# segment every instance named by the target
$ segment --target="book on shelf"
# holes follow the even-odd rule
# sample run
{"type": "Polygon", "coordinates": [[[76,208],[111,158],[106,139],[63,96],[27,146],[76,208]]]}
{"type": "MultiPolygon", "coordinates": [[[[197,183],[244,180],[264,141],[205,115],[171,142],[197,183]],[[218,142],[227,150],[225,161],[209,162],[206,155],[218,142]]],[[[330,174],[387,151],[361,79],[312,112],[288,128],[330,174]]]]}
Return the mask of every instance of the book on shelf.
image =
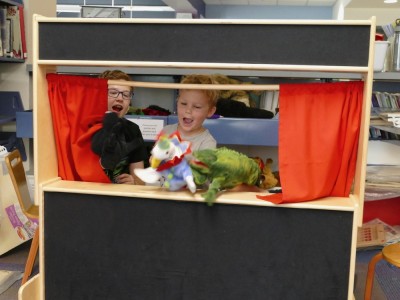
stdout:
{"type": "Polygon", "coordinates": [[[7,12],[6,7],[0,6],[0,37],[2,48],[1,46],[1,51],[0,56],[4,56],[6,52],[6,12],[7,12]]]}
{"type": "Polygon", "coordinates": [[[18,6],[14,5],[12,5],[7,7],[7,20],[10,20],[11,31],[10,35],[11,39],[11,47],[7,55],[11,57],[18,58],[23,58],[22,42],[21,33],[21,29],[20,12],[18,6]]]}
{"type": "Polygon", "coordinates": [[[5,34],[5,41],[4,56],[12,56],[10,55],[12,48],[12,38],[13,40],[12,31],[12,20],[8,18],[6,18],[6,24],[5,29],[6,27],[5,34]]]}
{"type": "Polygon", "coordinates": [[[373,92],[372,97],[372,107],[387,108],[399,109],[400,107],[400,93],[379,92],[373,92]]]}
{"type": "Polygon", "coordinates": [[[18,6],[19,15],[20,19],[20,26],[21,38],[22,54],[22,58],[26,59],[27,57],[27,47],[26,43],[25,26],[24,7],[22,6],[18,6]]]}
{"type": "Polygon", "coordinates": [[[374,127],[370,129],[370,138],[375,139],[391,139],[398,140],[400,137],[400,129],[393,125],[396,124],[392,121],[393,115],[397,116],[400,112],[400,93],[378,92],[373,92],[372,97],[372,101],[371,116],[370,125],[374,127]]]}
{"type": "Polygon", "coordinates": [[[4,54],[1,37],[1,28],[0,30],[0,57],[3,57],[4,54]]]}

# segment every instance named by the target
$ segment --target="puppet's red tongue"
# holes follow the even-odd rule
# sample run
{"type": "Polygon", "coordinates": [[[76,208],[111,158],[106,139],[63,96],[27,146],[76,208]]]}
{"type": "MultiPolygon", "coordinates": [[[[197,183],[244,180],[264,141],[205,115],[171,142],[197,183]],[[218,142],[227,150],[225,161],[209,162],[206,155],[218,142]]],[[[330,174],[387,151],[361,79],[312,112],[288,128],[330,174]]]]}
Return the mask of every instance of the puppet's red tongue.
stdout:
{"type": "Polygon", "coordinates": [[[192,160],[190,163],[190,164],[204,167],[208,167],[207,166],[205,163],[198,160],[192,160]]]}

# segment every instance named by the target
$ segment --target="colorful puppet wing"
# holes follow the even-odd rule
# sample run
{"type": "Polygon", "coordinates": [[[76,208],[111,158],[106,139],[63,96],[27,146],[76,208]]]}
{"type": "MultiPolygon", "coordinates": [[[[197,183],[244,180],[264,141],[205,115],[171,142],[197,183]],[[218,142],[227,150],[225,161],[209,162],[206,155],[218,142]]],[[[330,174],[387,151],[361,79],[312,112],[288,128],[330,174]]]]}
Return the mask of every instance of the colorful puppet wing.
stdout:
{"type": "Polygon", "coordinates": [[[160,133],[157,139],[157,143],[163,140],[165,140],[172,144],[175,149],[177,154],[173,157],[167,160],[165,160],[157,167],[157,171],[163,171],[178,165],[182,162],[186,155],[191,153],[191,143],[187,141],[182,141],[180,135],[178,131],[174,132],[176,133],[173,133],[168,136],[163,133],[160,133]]]}
{"type": "Polygon", "coordinates": [[[279,139],[279,170],[282,189],[282,194],[276,194],[256,197],[274,203],[297,202],[307,201],[329,196],[348,197],[355,173],[362,104],[363,82],[320,83],[304,84],[284,84],[280,86],[279,139]]]}
{"type": "Polygon", "coordinates": [[[177,132],[170,136],[170,138],[172,143],[177,147],[179,147],[182,152],[183,157],[184,156],[191,153],[191,147],[190,149],[191,143],[187,141],[182,141],[180,137],[179,132],[177,132]]]}
{"type": "Polygon", "coordinates": [[[160,134],[151,152],[152,156],[150,167],[145,169],[135,169],[134,172],[140,179],[147,183],[155,183],[155,181],[162,177],[165,179],[164,186],[165,187],[172,191],[178,190],[186,186],[194,194],[196,190],[196,186],[194,182],[193,175],[189,165],[185,157],[186,153],[190,153],[190,144],[180,141],[179,135],[174,135],[168,136],[164,134],[160,134]]]}
{"type": "Polygon", "coordinates": [[[164,162],[158,166],[156,170],[159,172],[169,169],[178,165],[184,160],[184,156],[182,155],[180,156],[176,156],[169,160],[164,162]]]}
{"type": "Polygon", "coordinates": [[[71,180],[97,182],[110,182],[99,164],[99,157],[92,152],[90,143],[91,137],[101,126],[97,122],[107,109],[107,80],[83,76],[79,76],[52,74],[47,74],[48,88],[48,92],[53,122],[58,160],[58,166],[59,176],[64,180],[71,180]]]}

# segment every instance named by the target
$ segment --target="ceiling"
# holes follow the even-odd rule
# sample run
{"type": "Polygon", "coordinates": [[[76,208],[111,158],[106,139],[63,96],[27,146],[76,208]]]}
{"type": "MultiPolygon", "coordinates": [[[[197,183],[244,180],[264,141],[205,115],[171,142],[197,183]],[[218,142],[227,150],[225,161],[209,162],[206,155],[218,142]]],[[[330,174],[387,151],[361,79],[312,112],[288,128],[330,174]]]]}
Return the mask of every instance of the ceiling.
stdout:
{"type": "Polygon", "coordinates": [[[207,5],[282,5],[303,6],[332,6],[337,0],[202,0],[207,5]]]}
{"type": "MultiPolygon", "coordinates": [[[[333,6],[337,0],[202,0],[207,5],[279,5],[286,6],[284,5],[301,6],[333,6]]],[[[345,7],[349,8],[400,8],[400,2],[392,4],[386,4],[381,0],[350,0],[348,5],[345,7]]]]}
{"type": "Polygon", "coordinates": [[[124,3],[133,3],[136,5],[132,7],[139,11],[145,7],[151,10],[168,7],[172,11],[184,11],[188,12],[199,9],[204,11],[204,5],[210,6],[213,5],[254,5],[277,6],[311,6],[315,7],[321,6],[330,7],[336,4],[337,1],[342,2],[346,8],[385,9],[400,9],[400,2],[392,4],[384,4],[383,0],[57,0],[57,10],[58,16],[63,16],[62,13],[72,13],[75,17],[80,14],[81,6],[85,1],[91,4],[96,3],[104,3],[104,5],[110,5],[111,1],[116,5],[124,3]]]}
{"type": "MultiPolygon", "coordinates": [[[[351,0],[349,4],[345,7],[350,8],[383,8],[387,9],[400,8],[400,2],[388,4],[384,4],[383,0],[351,0]]],[[[399,10],[399,14],[400,16],[400,12],[399,10]]]]}

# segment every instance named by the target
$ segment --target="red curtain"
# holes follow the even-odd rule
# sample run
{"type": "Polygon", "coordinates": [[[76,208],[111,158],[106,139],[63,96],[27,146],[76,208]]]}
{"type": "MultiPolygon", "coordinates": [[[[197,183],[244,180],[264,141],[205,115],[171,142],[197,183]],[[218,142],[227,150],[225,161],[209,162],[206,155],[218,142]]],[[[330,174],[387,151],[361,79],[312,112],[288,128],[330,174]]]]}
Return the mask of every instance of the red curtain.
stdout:
{"type": "Polygon", "coordinates": [[[280,85],[279,120],[279,170],[282,189],[282,193],[269,196],[259,196],[257,197],[274,203],[297,202],[307,201],[329,196],[347,197],[350,192],[355,173],[363,93],[363,82],[318,83],[304,84],[284,84],[280,85]]]}
{"type": "Polygon", "coordinates": [[[52,113],[53,126],[55,137],[57,151],[59,176],[64,180],[84,181],[95,182],[110,182],[100,165],[98,156],[92,152],[90,143],[91,137],[101,126],[102,117],[107,109],[107,80],[103,79],[80,76],[53,74],[47,74],[49,100],[52,113]]]}

